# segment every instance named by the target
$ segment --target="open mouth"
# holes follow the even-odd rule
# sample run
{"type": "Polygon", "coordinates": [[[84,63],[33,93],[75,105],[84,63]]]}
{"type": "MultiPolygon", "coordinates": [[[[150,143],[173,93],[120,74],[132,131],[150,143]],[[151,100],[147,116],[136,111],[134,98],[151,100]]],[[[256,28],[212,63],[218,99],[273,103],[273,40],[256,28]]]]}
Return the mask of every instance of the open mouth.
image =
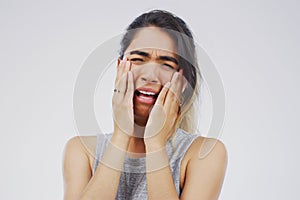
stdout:
{"type": "Polygon", "coordinates": [[[155,102],[157,98],[160,91],[154,91],[153,89],[147,88],[139,88],[135,90],[135,100],[141,103],[148,104],[149,104],[153,105],[155,102]]]}

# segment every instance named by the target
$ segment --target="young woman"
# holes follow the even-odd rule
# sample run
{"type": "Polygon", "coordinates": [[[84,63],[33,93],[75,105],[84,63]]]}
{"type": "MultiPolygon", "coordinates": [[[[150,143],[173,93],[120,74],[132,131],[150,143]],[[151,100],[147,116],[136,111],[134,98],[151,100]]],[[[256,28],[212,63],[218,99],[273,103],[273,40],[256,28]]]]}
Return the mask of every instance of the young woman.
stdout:
{"type": "Polygon", "coordinates": [[[213,149],[203,158],[199,159],[199,150],[205,140],[213,140],[194,134],[193,123],[195,116],[193,109],[201,76],[199,71],[195,54],[195,46],[191,32],[183,20],[166,11],[155,10],[138,16],[129,26],[121,42],[120,57],[118,61],[114,93],[112,101],[114,116],[114,129],[112,134],[90,137],[75,137],[68,141],[65,149],[64,166],[63,170],[65,187],[64,200],[85,199],[156,199],[191,199],[210,200],[218,198],[224,177],[227,163],[227,154],[223,143],[217,141],[213,149]],[[91,145],[95,155],[91,155],[82,143],[91,145]]]}

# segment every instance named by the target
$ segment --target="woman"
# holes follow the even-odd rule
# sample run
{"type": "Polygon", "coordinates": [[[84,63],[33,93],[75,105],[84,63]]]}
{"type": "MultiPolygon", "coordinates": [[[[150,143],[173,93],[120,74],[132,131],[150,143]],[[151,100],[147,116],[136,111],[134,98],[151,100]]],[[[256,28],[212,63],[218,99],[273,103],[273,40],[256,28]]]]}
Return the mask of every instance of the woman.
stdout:
{"type": "Polygon", "coordinates": [[[114,114],[114,131],[106,136],[88,137],[74,137],[66,144],[64,163],[65,200],[78,199],[165,199],[201,199],[206,200],[217,199],[220,192],[227,164],[227,154],[224,146],[219,140],[206,157],[199,159],[199,149],[205,140],[213,140],[188,133],[193,133],[193,105],[197,95],[197,86],[201,77],[197,65],[194,41],[191,33],[184,21],[168,12],[159,10],[154,10],[138,17],[129,25],[121,43],[120,57],[118,62],[114,93],[112,101],[114,114]],[[94,144],[95,157],[90,154],[83,145],[81,141],[85,143],[94,144]]]}

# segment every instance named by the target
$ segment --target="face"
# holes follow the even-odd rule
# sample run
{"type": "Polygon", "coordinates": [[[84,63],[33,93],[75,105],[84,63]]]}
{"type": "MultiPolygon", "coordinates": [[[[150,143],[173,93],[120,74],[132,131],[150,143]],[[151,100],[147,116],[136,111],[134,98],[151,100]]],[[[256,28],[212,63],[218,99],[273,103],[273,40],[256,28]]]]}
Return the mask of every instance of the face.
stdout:
{"type": "Polygon", "coordinates": [[[172,76],[178,69],[178,59],[176,53],[176,47],[171,37],[166,33],[156,27],[146,27],[137,32],[132,41],[124,53],[127,58],[132,63],[131,70],[133,74],[135,88],[134,101],[134,108],[135,120],[138,125],[144,125],[147,121],[150,111],[154,104],[159,93],[164,85],[171,80],[172,76]]]}

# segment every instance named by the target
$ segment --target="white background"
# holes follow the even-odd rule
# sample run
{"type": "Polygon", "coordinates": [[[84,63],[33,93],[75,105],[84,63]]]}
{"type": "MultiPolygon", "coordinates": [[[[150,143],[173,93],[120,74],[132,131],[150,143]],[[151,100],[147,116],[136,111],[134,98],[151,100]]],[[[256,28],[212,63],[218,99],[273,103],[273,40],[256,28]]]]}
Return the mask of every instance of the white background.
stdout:
{"type": "Polygon", "coordinates": [[[124,30],[133,19],[143,12],[156,8],[166,9],[183,18],[189,25],[194,33],[196,39],[206,50],[216,65],[224,84],[226,95],[226,119],[221,139],[228,148],[229,161],[226,176],[220,199],[226,200],[281,199],[299,199],[300,173],[300,163],[297,154],[300,150],[299,141],[299,87],[300,18],[299,13],[299,4],[296,0],[280,1],[263,0],[243,1],[239,0],[217,1],[181,1],[177,3],[173,1],[90,1],[29,1],[0,0],[0,93],[0,117],[1,125],[0,156],[1,160],[0,171],[0,199],[42,199],[46,200],[63,199],[63,185],[61,172],[63,149],[67,140],[76,135],[73,121],[72,104],[73,87],[82,64],[92,50],[104,41],[124,30]]]}

